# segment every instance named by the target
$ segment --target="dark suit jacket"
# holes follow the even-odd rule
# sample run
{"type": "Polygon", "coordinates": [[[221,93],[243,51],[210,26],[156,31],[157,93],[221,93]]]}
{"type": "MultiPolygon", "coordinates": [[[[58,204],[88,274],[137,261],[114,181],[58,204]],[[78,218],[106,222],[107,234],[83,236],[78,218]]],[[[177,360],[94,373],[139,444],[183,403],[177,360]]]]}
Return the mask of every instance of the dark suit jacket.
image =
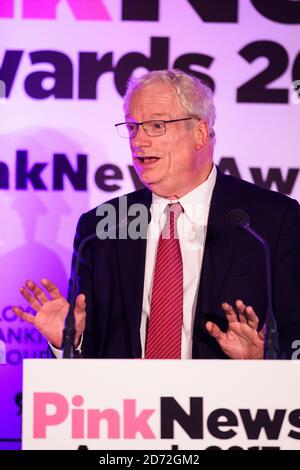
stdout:
{"type": "MultiPolygon", "coordinates": [[[[193,358],[227,358],[216,342],[205,331],[204,324],[209,319],[215,322],[225,331],[228,326],[220,304],[225,301],[233,304],[237,298],[252,306],[260,319],[260,329],[264,323],[266,312],[266,289],[264,255],[261,244],[246,232],[233,229],[226,216],[231,209],[240,208],[249,214],[252,227],[267,240],[270,247],[272,272],[273,306],[278,323],[281,352],[290,358],[293,351],[292,344],[295,339],[300,339],[300,210],[297,201],[230,176],[218,173],[211,201],[203,263],[196,309],[193,336],[193,358]]],[[[146,239],[114,239],[100,240],[96,238],[87,243],[83,251],[80,264],[78,290],[87,296],[87,322],[83,342],[83,356],[95,358],[141,358],[140,332],[145,264],[146,239]]],[[[79,242],[88,235],[94,233],[99,219],[95,209],[82,215],[78,223],[74,246],[73,269],[79,242]]],[[[128,206],[142,202],[150,209],[152,194],[147,188],[128,194],[128,206]]],[[[118,209],[119,198],[108,201],[118,209]]]]}

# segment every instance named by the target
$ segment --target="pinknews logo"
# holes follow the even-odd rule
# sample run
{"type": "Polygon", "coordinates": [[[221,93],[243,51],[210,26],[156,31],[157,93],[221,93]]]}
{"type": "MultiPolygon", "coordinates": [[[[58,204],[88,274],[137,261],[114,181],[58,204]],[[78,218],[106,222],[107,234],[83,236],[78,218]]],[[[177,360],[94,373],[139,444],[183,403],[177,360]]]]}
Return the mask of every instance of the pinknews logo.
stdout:
{"type": "Polygon", "coordinates": [[[132,399],[127,399],[123,400],[123,436],[121,436],[120,427],[120,423],[121,419],[120,414],[117,410],[108,408],[102,411],[98,409],[80,409],[84,403],[84,398],[80,395],[75,395],[71,401],[74,408],[70,409],[68,401],[62,394],[56,393],[34,393],[34,427],[33,434],[34,438],[45,439],[46,437],[47,428],[59,425],[71,419],[71,439],[79,439],[87,437],[89,439],[101,439],[100,422],[104,420],[107,422],[107,439],[135,439],[138,433],[145,439],[157,439],[148,422],[148,420],[156,410],[152,409],[146,409],[137,414],[136,404],[136,400],[132,399]],[[56,411],[52,414],[47,414],[47,407],[50,405],[54,406],[56,411]]]}
{"type": "MultiPolygon", "coordinates": [[[[107,6],[111,0],[44,0],[40,1],[36,0],[0,0],[0,18],[12,19],[18,15],[25,19],[44,20],[53,20],[57,19],[59,9],[62,5],[67,7],[72,14],[75,20],[88,21],[114,21],[107,6]],[[20,6],[20,10],[17,10],[16,5],[20,6]]],[[[140,0],[119,0],[121,8],[121,19],[124,21],[159,21],[159,0],[154,0],[143,2],[140,0]]]]}
{"type": "MultiPolygon", "coordinates": [[[[22,18],[27,19],[53,20],[57,18],[57,9],[64,3],[68,6],[76,20],[101,21],[113,21],[108,8],[109,0],[17,0],[0,0],[0,19],[5,18],[10,19],[15,17],[16,13],[15,4],[21,5],[22,18]]],[[[208,2],[197,0],[185,0],[188,10],[192,9],[202,21],[209,23],[238,23],[239,19],[239,5],[244,2],[236,0],[228,0],[224,3],[219,0],[211,0],[208,2]]],[[[286,24],[299,24],[300,20],[300,8],[299,1],[275,0],[268,2],[265,0],[250,0],[253,7],[257,13],[274,22],[286,24]]],[[[120,0],[121,12],[121,17],[122,21],[160,21],[160,0],[150,0],[146,1],[138,0],[120,0]]]]}
{"type": "Polygon", "coordinates": [[[209,408],[204,403],[204,397],[189,397],[189,411],[183,408],[174,397],[160,397],[160,406],[156,409],[141,409],[136,399],[123,399],[122,409],[107,408],[102,410],[87,408],[84,403],[84,397],[80,395],[73,396],[71,401],[61,393],[34,393],[33,406],[33,439],[46,439],[49,430],[63,424],[66,424],[66,435],[73,439],[135,439],[139,437],[146,439],[174,439],[175,422],[179,425],[191,439],[201,440],[210,436],[214,438],[228,441],[233,438],[246,435],[248,440],[257,440],[264,436],[269,440],[275,440],[286,437],[300,441],[300,408],[290,410],[282,408],[269,410],[265,408],[249,409],[250,408],[231,409],[222,407],[203,412],[209,408]],[[159,429],[156,435],[152,428],[151,420],[156,413],[159,417],[159,429]],[[102,421],[106,421],[105,434],[101,428],[102,421]],[[285,433],[282,432],[285,425],[285,433]]]}

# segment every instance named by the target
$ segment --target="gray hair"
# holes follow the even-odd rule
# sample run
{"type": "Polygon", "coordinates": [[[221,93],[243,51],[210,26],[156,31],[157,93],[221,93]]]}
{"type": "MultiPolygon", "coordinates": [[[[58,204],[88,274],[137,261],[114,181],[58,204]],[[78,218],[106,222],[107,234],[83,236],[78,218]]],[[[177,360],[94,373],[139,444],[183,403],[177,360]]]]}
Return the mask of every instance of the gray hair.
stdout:
{"type": "Polygon", "coordinates": [[[152,71],[145,74],[138,78],[131,76],[128,82],[124,98],[124,111],[128,110],[129,103],[131,96],[137,89],[157,81],[163,81],[172,85],[175,89],[182,104],[191,116],[203,119],[208,125],[212,138],[214,135],[213,127],[215,120],[215,110],[212,93],[211,89],[202,81],[194,76],[177,69],[165,70],[152,71]]]}

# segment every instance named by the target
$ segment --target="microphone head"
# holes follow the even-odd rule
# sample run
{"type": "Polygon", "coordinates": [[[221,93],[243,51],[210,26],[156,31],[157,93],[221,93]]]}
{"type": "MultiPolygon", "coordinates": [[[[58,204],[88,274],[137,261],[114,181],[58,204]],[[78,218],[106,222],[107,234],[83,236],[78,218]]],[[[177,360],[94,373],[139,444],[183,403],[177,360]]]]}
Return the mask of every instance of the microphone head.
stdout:
{"type": "Polygon", "coordinates": [[[246,226],[250,224],[250,220],[249,216],[244,210],[240,209],[232,209],[232,210],[228,212],[227,217],[229,219],[230,223],[234,228],[236,230],[242,230],[246,226]]]}

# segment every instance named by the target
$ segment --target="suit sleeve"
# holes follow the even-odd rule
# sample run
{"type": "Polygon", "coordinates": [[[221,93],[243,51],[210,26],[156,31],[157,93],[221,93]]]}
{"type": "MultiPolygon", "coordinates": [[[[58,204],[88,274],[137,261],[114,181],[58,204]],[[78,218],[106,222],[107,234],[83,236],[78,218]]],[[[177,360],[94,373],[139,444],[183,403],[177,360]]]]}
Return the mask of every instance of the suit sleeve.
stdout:
{"type": "Polygon", "coordinates": [[[296,200],[290,200],[288,207],[284,216],[277,242],[276,256],[273,274],[273,295],[274,311],[278,324],[280,350],[283,358],[291,359],[296,346],[295,340],[300,340],[300,207],[296,200]]]}

